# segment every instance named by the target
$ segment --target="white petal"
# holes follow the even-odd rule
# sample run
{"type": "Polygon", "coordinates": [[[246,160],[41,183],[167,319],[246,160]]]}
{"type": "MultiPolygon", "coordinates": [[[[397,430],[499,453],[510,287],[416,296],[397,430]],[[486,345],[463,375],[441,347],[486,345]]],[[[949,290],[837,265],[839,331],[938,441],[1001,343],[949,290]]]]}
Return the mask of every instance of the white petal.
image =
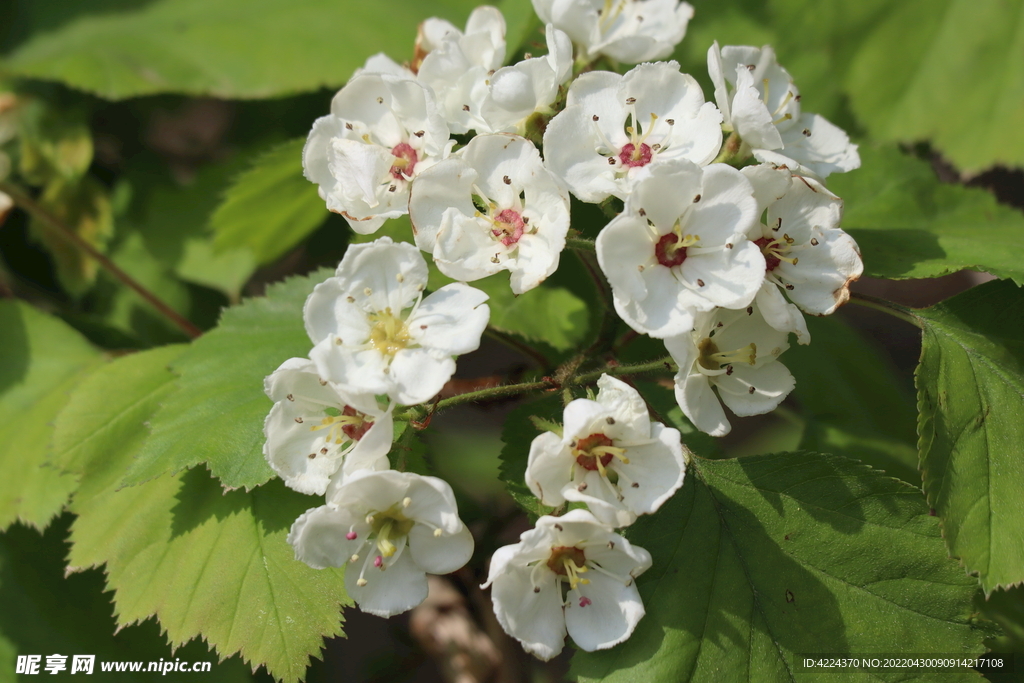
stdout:
{"type": "Polygon", "coordinates": [[[458,355],[468,353],[478,348],[481,335],[488,322],[490,311],[484,302],[489,298],[484,292],[460,283],[454,283],[441,288],[424,299],[415,313],[407,321],[412,339],[422,346],[450,355],[458,355]]]}
{"type": "Polygon", "coordinates": [[[597,385],[599,389],[596,401],[607,408],[613,415],[616,422],[619,426],[628,430],[621,438],[648,438],[651,431],[650,415],[646,402],[636,389],[622,381],[611,376],[604,374],[598,380],[597,385]]]}
{"type": "Polygon", "coordinates": [[[345,588],[347,593],[359,606],[362,611],[382,617],[388,617],[408,611],[423,602],[429,592],[425,572],[418,566],[409,552],[405,550],[400,557],[383,571],[374,567],[371,561],[362,576],[367,583],[363,587],[357,584],[364,559],[348,565],[345,572],[345,588]]]}
{"type": "Polygon", "coordinates": [[[589,585],[579,584],[576,589],[569,592],[570,604],[565,611],[566,626],[569,634],[580,648],[585,651],[607,649],[629,638],[645,611],[635,584],[626,585],[608,576],[594,572],[588,573],[589,585]],[[581,608],[582,597],[590,602],[581,608]]]}
{"type": "Polygon", "coordinates": [[[337,277],[341,279],[341,288],[346,296],[352,298],[355,305],[366,312],[381,312],[388,308],[396,315],[413,304],[418,298],[427,281],[428,272],[425,261],[417,248],[405,242],[394,242],[387,236],[370,243],[350,245],[337,270],[337,277]]]}
{"type": "Polygon", "coordinates": [[[389,368],[388,373],[392,384],[387,393],[401,405],[414,405],[427,402],[439,392],[455,372],[456,364],[452,358],[429,349],[405,349],[397,353],[389,368]]]}
{"type": "Polygon", "coordinates": [[[559,583],[552,572],[545,567],[538,570],[540,590],[536,593],[530,579],[531,569],[512,560],[507,563],[504,571],[490,578],[495,615],[505,632],[520,641],[526,651],[545,661],[549,660],[559,654],[564,646],[566,627],[561,602],[559,583]]]}
{"type": "Polygon", "coordinates": [[[296,557],[315,569],[343,566],[364,542],[368,527],[363,520],[354,515],[347,509],[336,509],[328,505],[308,510],[295,521],[286,540],[295,549],[296,557]],[[345,536],[352,530],[358,531],[357,539],[350,540],[345,536]]]}
{"type": "Polygon", "coordinates": [[[715,100],[723,115],[723,125],[731,125],[731,105],[724,75],[724,68],[720,46],[716,40],[708,50],[707,55],[707,60],[709,75],[713,84],[715,100]]]}
{"type": "MultiPolygon", "coordinates": [[[[767,208],[785,195],[791,189],[791,173],[786,167],[778,168],[771,164],[760,164],[742,168],[741,172],[750,182],[754,191],[754,197],[757,203],[757,213],[759,220],[767,208]]],[[[762,236],[755,227],[751,238],[756,239],[762,236]]]]}
{"type": "Polygon", "coordinates": [[[474,541],[471,533],[464,525],[455,534],[435,536],[434,530],[423,525],[415,525],[409,535],[410,550],[417,565],[432,574],[446,574],[458,570],[468,562],[473,553],[474,541]]]}
{"type": "Polygon", "coordinates": [[[766,322],[775,329],[785,333],[795,333],[799,344],[810,344],[810,336],[803,315],[796,306],[787,302],[777,286],[771,282],[765,281],[755,297],[755,304],[762,314],[766,322]]]}
{"type": "Polygon", "coordinates": [[[745,365],[736,365],[732,374],[728,376],[723,375],[715,378],[721,400],[737,415],[742,417],[767,413],[774,409],[785,399],[795,386],[795,380],[785,366],[778,362],[771,362],[757,368],[745,365]]]}
{"type": "Polygon", "coordinates": [[[473,185],[478,175],[462,158],[452,157],[439,162],[419,175],[411,188],[409,204],[409,212],[417,247],[429,253],[434,253],[437,234],[441,227],[443,215],[448,211],[455,211],[466,216],[474,216],[475,210],[471,198],[473,185]]]}
{"type": "Polygon", "coordinates": [[[811,231],[812,239],[801,249],[793,253],[799,258],[796,266],[784,262],[775,271],[793,287],[788,293],[793,302],[807,312],[816,315],[829,315],[849,299],[849,285],[860,277],[863,271],[863,263],[856,242],[842,230],[821,230],[815,229],[811,231]]]}
{"type": "Polygon", "coordinates": [[[620,480],[619,484],[624,500],[623,505],[636,514],[652,514],[682,486],[685,472],[685,465],[680,435],[677,429],[666,428],[659,423],[654,423],[650,437],[657,440],[652,443],[627,448],[625,455],[630,459],[629,464],[615,462],[614,469],[623,473],[638,486],[634,487],[620,480]]]}
{"type": "Polygon", "coordinates": [[[645,221],[640,216],[623,213],[610,221],[598,235],[596,241],[596,252],[599,264],[617,296],[622,296],[625,305],[628,301],[645,299],[648,292],[640,267],[654,265],[654,246],[645,221]]]}
{"type": "Polygon", "coordinates": [[[392,385],[386,376],[387,361],[381,353],[373,349],[354,350],[336,343],[336,338],[329,337],[318,343],[310,352],[310,357],[315,363],[319,374],[326,380],[346,385],[352,390],[378,394],[387,394],[392,385]]]}
{"type": "Polygon", "coordinates": [[[578,437],[584,437],[597,432],[603,432],[603,428],[608,426],[605,420],[610,414],[607,408],[599,403],[588,399],[575,399],[566,406],[563,415],[563,428],[565,437],[571,439],[578,437]]]}
{"type": "Polygon", "coordinates": [[[761,98],[761,94],[755,86],[752,74],[746,66],[738,66],[736,77],[736,90],[732,103],[732,123],[743,141],[753,147],[770,150],[782,148],[783,142],[780,134],[773,122],[773,115],[761,98]]]}
{"type": "Polygon", "coordinates": [[[797,244],[805,244],[810,238],[812,228],[827,229],[838,228],[843,213],[843,202],[839,197],[829,191],[820,183],[812,178],[792,177],[787,193],[768,207],[768,219],[767,224],[779,237],[783,234],[790,236],[797,244]]]}
{"type": "Polygon", "coordinates": [[[551,432],[545,432],[534,438],[531,444],[525,476],[525,480],[531,491],[545,505],[558,506],[565,502],[561,491],[568,481],[575,465],[575,461],[562,438],[551,432]]]}
{"type": "Polygon", "coordinates": [[[789,127],[782,131],[783,149],[773,151],[754,149],[752,154],[760,161],[786,165],[797,174],[808,175],[823,179],[832,173],[849,171],[860,167],[860,157],[855,144],[850,143],[848,135],[844,131],[817,114],[803,114],[799,119],[788,123],[789,127]]]}
{"type": "Polygon", "coordinates": [[[678,269],[680,278],[690,284],[699,295],[715,306],[731,308],[747,306],[753,299],[764,280],[765,260],[761,250],[741,233],[737,233],[729,238],[733,247],[688,256],[678,269]]]}
{"type": "Polygon", "coordinates": [[[712,389],[707,377],[698,373],[686,376],[682,370],[675,376],[675,392],[676,400],[683,412],[696,427],[702,431],[713,436],[723,436],[731,430],[731,426],[717,397],[712,389]]]}

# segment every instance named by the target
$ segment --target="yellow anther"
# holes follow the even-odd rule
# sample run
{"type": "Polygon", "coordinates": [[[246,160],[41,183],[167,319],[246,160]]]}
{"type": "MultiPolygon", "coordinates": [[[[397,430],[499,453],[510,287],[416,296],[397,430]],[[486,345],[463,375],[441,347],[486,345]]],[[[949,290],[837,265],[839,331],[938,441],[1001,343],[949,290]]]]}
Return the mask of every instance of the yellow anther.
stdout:
{"type": "Polygon", "coordinates": [[[442,536],[443,532],[442,529],[438,528],[439,529],[435,529],[433,533],[434,537],[438,538],[442,536]]]}

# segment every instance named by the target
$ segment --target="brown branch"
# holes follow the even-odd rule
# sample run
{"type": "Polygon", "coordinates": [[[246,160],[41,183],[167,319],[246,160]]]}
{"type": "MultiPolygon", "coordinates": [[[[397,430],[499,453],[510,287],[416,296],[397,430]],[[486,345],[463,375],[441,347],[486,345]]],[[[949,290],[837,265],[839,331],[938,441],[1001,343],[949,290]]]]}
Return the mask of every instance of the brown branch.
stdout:
{"type": "Polygon", "coordinates": [[[135,292],[185,334],[193,340],[203,334],[200,329],[139,283],[93,246],[38,203],[26,192],[19,187],[0,181],[0,191],[9,195],[17,205],[39,221],[43,225],[55,234],[68,241],[85,253],[120,282],[135,292]]]}

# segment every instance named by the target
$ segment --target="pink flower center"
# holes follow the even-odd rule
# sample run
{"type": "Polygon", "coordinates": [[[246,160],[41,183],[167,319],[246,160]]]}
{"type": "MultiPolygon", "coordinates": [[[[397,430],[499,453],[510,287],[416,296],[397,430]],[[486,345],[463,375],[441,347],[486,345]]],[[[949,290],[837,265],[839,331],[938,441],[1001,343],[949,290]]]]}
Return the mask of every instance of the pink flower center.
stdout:
{"type": "MultiPolygon", "coordinates": [[[[365,416],[361,416],[364,418],[359,422],[354,424],[344,424],[341,428],[343,433],[350,439],[354,441],[359,441],[372,426],[374,422],[365,420],[365,416]]],[[[360,415],[354,408],[346,405],[342,412],[344,416],[354,417],[360,415]]]]}
{"type": "Polygon", "coordinates": [[[416,163],[418,162],[418,156],[416,150],[407,143],[403,142],[394,147],[391,152],[395,160],[390,170],[391,175],[396,179],[407,179],[412,177],[416,163]]]}
{"type": "Polygon", "coordinates": [[[687,256],[687,248],[684,246],[676,246],[680,240],[679,235],[674,232],[669,232],[661,237],[655,246],[655,253],[658,263],[664,266],[669,267],[677,266],[683,263],[687,256]]]}
{"type": "Polygon", "coordinates": [[[651,147],[646,144],[641,142],[638,149],[634,143],[627,143],[621,150],[618,156],[623,165],[630,167],[641,167],[646,165],[651,162],[653,154],[651,147]]]}
{"type": "Polygon", "coordinates": [[[584,607],[588,606],[592,604],[592,602],[589,598],[585,596],[581,596],[579,601],[579,605],[580,607],[584,607]]]}
{"type": "Polygon", "coordinates": [[[525,223],[521,214],[513,209],[504,209],[495,217],[492,233],[495,237],[499,237],[503,245],[510,246],[517,243],[522,236],[524,232],[525,223]]]}

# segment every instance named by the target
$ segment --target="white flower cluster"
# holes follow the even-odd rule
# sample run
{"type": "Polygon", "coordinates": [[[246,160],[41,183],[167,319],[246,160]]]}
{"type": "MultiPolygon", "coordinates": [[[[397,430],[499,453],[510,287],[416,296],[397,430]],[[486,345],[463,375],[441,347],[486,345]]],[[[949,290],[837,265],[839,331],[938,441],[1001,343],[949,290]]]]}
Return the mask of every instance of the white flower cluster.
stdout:
{"type": "Polygon", "coordinates": [[[385,238],[349,247],[334,276],[317,286],[307,300],[303,316],[313,345],[309,359],[290,358],[265,380],[265,391],[274,403],[265,423],[265,458],[289,487],[306,494],[326,495],[326,504],[309,510],[295,522],[288,537],[299,559],[316,568],[345,566],[346,591],[364,611],[383,616],[398,614],[418,605],[427,596],[427,572],[441,574],[457,570],[469,560],[473,550],[473,537],[459,518],[452,488],[441,479],[391,470],[388,456],[394,437],[392,413],[396,404],[422,403],[438,393],[455,371],[454,356],[475,350],[490,316],[485,294],[464,284],[450,284],[424,297],[428,269],[417,248],[385,238]]]}
{"type": "Polygon", "coordinates": [[[651,555],[614,532],[614,528],[631,525],[639,515],[653,513],[682,486],[686,464],[679,431],[651,421],[643,397],[627,383],[602,374],[596,399],[577,399],[566,405],[561,433],[546,431],[532,441],[526,473],[526,484],[543,504],[559,508],[571,502],[587,506],[558,517],[541,516],[534,529],[523,533],[519,543],[499,549],[493,557],[486,586],[493,585],[492,598],[496,616],[506,632],[521,641],[526,650],[547,661],[561,652],[567,631],[579,647],[588,651],[609,648],[629,637],[645,611],[633,580],[651,566],[651,555]]]}
{"type": "MultiPolygon", "coordinates": [[[[770,47],[711,47],[707,59],[716,102],[707,101],[696,80],[667,58],[683,37],[694,9],[681,0],[532,0],[545,26],[548,54],[506,65],[505,20],[497,9],[480,6],[462,29],[437,18],[421,24],[412,62],[402,66],[383,54],[372,56],[332,101],[330,114],[316,120],[303,153],[304,170],[328,206],[361,234],[374,233],[387,219],[409,214],[415,246],[386,239],[350,247],[335,276],[316,287],[303,312],[313,346],[308,359],[291,359],[267,379],[266,392],[276,402],[266,422],[266,458],[291,488],[328,498],[297,521],[289,538],[299,558],[315,567],[347,565],[346,586],[362,609],[385,616],[411,608],[426,596],[425,572],[450,572],[467,561],[474,547],[445,482],[389,469],[393,406],[425,403],[454,373],[454,356],[476,349],[489,316],[484,294],[462,283],[508,270],[513,293],[526,293],[555,272],[570,234],[570,196],[618,212],[590,245],[612,290],[615,311],[635,331],[662,340],[678,366],[674,393],[683,412],[701,430],[720,437],[731,429],[722,402],[740,417],[771,411],[793,390],[794,378],[776,359],[788,348],[788,335],[810,342],[803,314],[828,315],[845,302],[863,267],[855,242],[839,228],[843,202],[823,185],[828,174],[858,168],[860,159],[845,133],[818,115],[801,112],[800,93],[770,47]],[[418,250],[429,253],[440,272],[458,281],[424,297],[428,269],[418,250]],[[602,62],[638,64],[624,75],[593,69],[602,62]]],[[[533,441],[525,481],[541,503],[571,512],[542,518],[518,542],[495,553],[488,578],[498,620],[527,650],[546,660],[561,651],[567,631],[583,650],[603,649],[627,639],[645,612],[633,580],[651,565],[650,555],[614,532],[659,508],[682,484],[687,461],[678,431],[651,421],[643,398],[628,385],[605,374],[595,398],[569,401],[560,433],[546,432],[533,441]]]]}

